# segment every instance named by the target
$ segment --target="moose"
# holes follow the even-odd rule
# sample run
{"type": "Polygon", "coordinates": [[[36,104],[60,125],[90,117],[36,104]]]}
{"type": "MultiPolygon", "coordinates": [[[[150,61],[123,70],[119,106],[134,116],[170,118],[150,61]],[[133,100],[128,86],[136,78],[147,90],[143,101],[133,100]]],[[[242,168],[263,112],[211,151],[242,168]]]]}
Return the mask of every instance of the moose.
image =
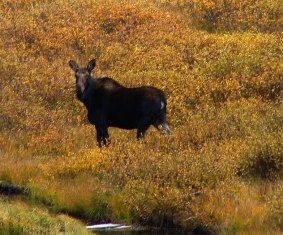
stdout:
{"type": "Polygon", "coordinates": [[[115,127],[123,129],[137,129],[137,139],[141,139],[144,138],[146,132],[151,125],[158,129],[162,134],[169,135],[171,132],[166,120],[166,106],[167,104],[165,95],[163,91],[151,86],[145,86],[130,88],[125,87],[113,79],[108,77],[97,78],[90,75],[96,65],[96,61],[94,58],[88,62],[87,67],[81,67],[73,60],[69,60],[69,65],[75,73],[76,83],[76,95],[79,101],[80,101],[85,105],[89,122],[95,126],[96,130],[98,146],[101,147],[109,144],[109,138],[108,127],[115,127]]]}

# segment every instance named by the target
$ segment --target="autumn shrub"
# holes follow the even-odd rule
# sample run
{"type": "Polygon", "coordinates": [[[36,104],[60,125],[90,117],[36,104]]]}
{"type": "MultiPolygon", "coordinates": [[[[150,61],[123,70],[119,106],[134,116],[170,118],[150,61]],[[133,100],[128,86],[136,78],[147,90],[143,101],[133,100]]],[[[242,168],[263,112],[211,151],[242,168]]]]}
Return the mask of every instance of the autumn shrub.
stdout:
{"type": "Polygon", "coordinates": [[[257,1],[252,7],[251,2],[207,1],[184,2],[184,10],[180,14],[175,7],[183,1],[148,1],[142,0],[134,2],[109,0],[105,1],[81,0],[77,1],[17,1],[5,0],[0,3],[1,24],[0,29],[0,178],[31,188],[30,200],[48,206],[53,213],[65,212],[81,218],[88,222],[105,220],[134,223],[144,223],[162,227],[180,227],[186,229],[202,229],[217,232],[228,231],[265,230],[259,223],[272,224],[272,229],[280,229],[280,202],[275,191],[274,185],[282,186],[282,89],[282,35],[279,16],[281,3],[257,1]],[[93,56],[98,60],[93,76],[109,76],[129,87],[153,85],[166,91],[168,102],[168,121],[174,133],[168,137],[160,136],[157,130],[150,128],[144,141],[136,142],[136,132],[109,128],[112,144],[107,148],[99,149],[96,144],[94,127],[88,124],[85,107],[76,100],[73,74],[68,65],[69,59],[75,59],[83,67],[93,56]],[[207,33],[198,27],[219,33],[207,33]],[[272,186],[265,193],[265,183],[272,186]],[[192,22],[188,23],[187,15],[191,16],[192,22]],[[256,14],[249,14],[253,9],[256,14]]]}
{"type": "Polygon", "coordinates": [[[158,1],[154,1],[160,6],[167,7],[172,7],[186,15],[192,21],[194,25],[200,28],[211,32],[232,31],[236,30],[249,31],[247,30],[266,32],[277,32],[282,30],[283,26],[282,18],[283,6],[281,1],[275,0],[257,0],[253,1],[243,0],[238,1],[230,0],[220,0],[222,1],[210,0],[201,1],[197,0],[189,0],[173,1],[162,0],[158,1]]]}
{"type": "Polygon", "coordinates": [[[251,176],[257,178],[271,179],[275,177],[281,177],[281,179],[283,175],[282,168],[282,164],[283,164],[281,152],[282,146],[282,141],[281,143],[282,136],[279,136],[280,140],[271,141],[272,137],[270,137],[262,143],[254,143],[250,148],[249,153],[243,158],[242,162],[239,167],[239,174],[243,176],[251,176]]]}

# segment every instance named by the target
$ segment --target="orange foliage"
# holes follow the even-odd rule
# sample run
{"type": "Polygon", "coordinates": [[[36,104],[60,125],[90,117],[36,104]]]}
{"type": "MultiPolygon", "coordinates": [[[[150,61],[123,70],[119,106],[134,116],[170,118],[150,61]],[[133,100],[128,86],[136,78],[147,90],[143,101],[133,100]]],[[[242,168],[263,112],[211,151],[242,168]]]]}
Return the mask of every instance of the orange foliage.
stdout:
{"type": "Polygon", "coordinates": [[[27,185],[44,198],[51,196],[56,209],[77,214],[81,213],[90,220],[108,219],[132,222],[147,221],[163,227],[168,221],[183,228],[194,228],[201,225],[213,230],[219,225],[242,230],[255,228],[256,220],[271,225],[276,229],[280,226],[280,201],[277,197],[263,198],[259,191],[261,186],[247,182],[271,180],[282,187],[282,95],[283,85],[282,72],[283,38],[280,29],[282,23],[279,13],[283,5],[276,1],[257,1],[253,7],[249,1],[150,1],[142,0],[132,3],[112,0],[106,1],[83,0],[75,1],[56,0],[52,1],[19,1],[5,0],[0,3],[1,24],[0,29],[0,154],[0,180],[8,180],[27,185]],[[72,58],[84,65],[92,57],[98,58],[94,76],[110,76],[127,86],[152,85],[163,89],[168,97],[168,119],[173,131],[173,136],[165,138],[152,129],[144,142],[137,142],[133,131],[109,129],[113,140],[110,147],[102,150],[96,147],[94,128],[87,123],[85,108],[75,99],[74,78],[67,63],[72,58]],[[200,30],[200,28],[220,32],[215,34],[200,30]],[[242,222],[245,216],[252,217],[248,222],[242,222]],[[248,214],[243,211],[246,206],[250,209],[248,214]],[[175,10],[181,5],[185,10],[175,10]],[[224,211],[218,209],[228,206],[224,211]],[[251,201],[245,201],[252,195],[251,201]]]}

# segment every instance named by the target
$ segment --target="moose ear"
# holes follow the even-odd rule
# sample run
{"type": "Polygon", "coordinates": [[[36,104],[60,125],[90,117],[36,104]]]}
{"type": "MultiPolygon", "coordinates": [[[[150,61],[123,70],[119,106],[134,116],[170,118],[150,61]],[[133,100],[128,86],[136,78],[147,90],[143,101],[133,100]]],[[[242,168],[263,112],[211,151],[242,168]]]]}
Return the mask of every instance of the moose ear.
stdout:
{"type": "Polygon", "coordinates": [[[95,59],[91,59],[93,60],[90,60],[87,66],[87,70],[88,70],[90,74],[91,72],[94,68],[96,64],[96,60],[95,59]]]}
{"type": "Polygon", "coordinates": [[[70,59],[69,64],[70,68],[74,71],[76,71],[79,67],[77,63],[75,61],[71,60],[70,59]]]}

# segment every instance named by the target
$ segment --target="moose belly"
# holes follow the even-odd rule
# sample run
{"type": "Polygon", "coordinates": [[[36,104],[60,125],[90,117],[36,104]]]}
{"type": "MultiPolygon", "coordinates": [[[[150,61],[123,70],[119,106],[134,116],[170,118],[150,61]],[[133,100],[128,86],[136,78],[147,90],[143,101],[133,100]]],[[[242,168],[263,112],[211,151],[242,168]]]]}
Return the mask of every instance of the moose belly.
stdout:
{"type": "Polygon", "coordinates": [[[114,127],[122,129],[129,130],[135,129],[138,127],[135,125],[124,125],[116,124],[112,124],[108,126],[110,127],[114,127]]]}
{"type": "Polygon", "coordinates": [[[116,112],[116,115],[111,115],[108,120],[108,126],[113,127],[115,127],[125,129],[135,129],[137,128],[138,120],[137,116],[133,114],[129,115],[126,115],[129,113],[122,113],[119,115],[118,116],[116,112]]]}

